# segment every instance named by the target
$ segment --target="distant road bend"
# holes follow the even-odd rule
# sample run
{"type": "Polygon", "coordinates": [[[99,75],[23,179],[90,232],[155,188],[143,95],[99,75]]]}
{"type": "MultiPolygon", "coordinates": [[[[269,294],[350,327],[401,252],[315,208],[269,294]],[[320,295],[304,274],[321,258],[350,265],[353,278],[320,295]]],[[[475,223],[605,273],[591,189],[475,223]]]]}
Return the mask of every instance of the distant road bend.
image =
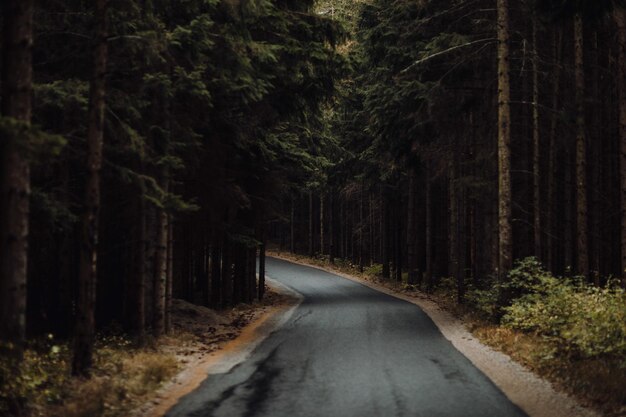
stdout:
{"type": "Polygon", "coordinates": [[[268,257],[267,275],[304,295],[304,300],[284,326],[273,333],[256,348],[249,358],[226,373],[210,375],[198,389],[186,396],[168,412],[167,417],[244,417],[318,417],[420,416],[427,417],[519,417],[527,415],[506,398],[504,394],[445,339],[431,320],[419,307],[333,274],[268,257]]]}

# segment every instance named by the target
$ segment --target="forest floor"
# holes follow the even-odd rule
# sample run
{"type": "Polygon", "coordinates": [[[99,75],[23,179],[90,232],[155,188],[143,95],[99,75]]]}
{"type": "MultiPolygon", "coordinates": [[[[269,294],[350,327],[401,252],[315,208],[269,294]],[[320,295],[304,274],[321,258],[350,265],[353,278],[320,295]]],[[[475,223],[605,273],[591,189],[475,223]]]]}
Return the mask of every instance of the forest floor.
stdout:
{"type": "Polygon", "coordinates": [[[522,407],[531,416],[554,417],[597,416],[626,417],[626,374],[622,363],[599,360],[587,360],[550,355],[552,351],[541,337],[509,329],[481,319],[480,315],[465,306],[459,306],[454,298],[446,295],[446,291],[438,291],[428,294],[395,281],[385,281],[370,271],[359,272],[358,268],[348,263],[330,264],[327,257],[314,258],[271,250],[267,255],[306,265],[317,267],[360,282],[418,305],[433,319],[446,338],[502,389],[511,400],[522,407]]]}
{"type": "Polygon", "coordinates": [[[95,361],[91,379],[87,380],[70,377],[68,372],[71,356],[69,346],[51,341],[42,343],[37,349],[28,349],[24,363],[23,384],[17,387],[26,409],[24,416],[33,417],[117,417],[133,415],[142,416],[160,416],[183,395],[192,390],[207,376],[206,369],[209,363],[231,344],[269,318],[297,303],[297,298],[275,288],[269,288],[262,302],[256,302],[250,305],[241,304],[227,310],[217,311],[180,300],[173,300],[172,331],[169,335],[148,342],[146,347],[138,348],[122,336],[100,336],[94,354],[95,361]]]}

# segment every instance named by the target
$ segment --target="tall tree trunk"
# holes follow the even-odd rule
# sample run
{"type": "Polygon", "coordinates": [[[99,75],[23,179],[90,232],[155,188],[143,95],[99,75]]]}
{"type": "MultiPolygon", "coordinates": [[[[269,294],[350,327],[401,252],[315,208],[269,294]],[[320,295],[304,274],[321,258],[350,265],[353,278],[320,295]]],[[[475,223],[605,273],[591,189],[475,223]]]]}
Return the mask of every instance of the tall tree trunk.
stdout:
{"type": "Polygon", "coordinates": [[[390,204],[388,195],[388,191],[385,190],[383,193],[383,199],[382,203],[383,211],[382,249],[382,272],[383,278],[388,279],[390,278],[390,255],[391,243],[390,234],[390,204]]]}
{"type": "Polygon", "coordinates": [[[295,255],[295,197],[292,196],[291,199],[290,225],[290,252],[295,255]]]}
{"type": "Polygon", "coordinates": [[[555,35],[554,48],[554,55],[556,66],[553,78],[552,105],[552,111],[548,156],[548,179],[546,224],[548,235],[546,240],[547,246],[547,266],[553,273],[555,270],[555,232],[556,184],[556,140],[558,124],[559,119],[557,109],[559,105],[561,72],[561,60],[563,44],[563,33],[560,27],[555,35]]]}
{"type": "Polygon", "coordinates": [[[335,244],[336,240],[335,233],[336,228],[334,222],[335,224],[335,214],[334,212],[335,208],[335,203],[334,194],[331,190],[329,197],[330,198],[329,205],[329,260],[332,265],[335,261],[335,251],[336,249],[335,244]]]}
{"type": "Polygon", "coordinates": [[[620,183],[620,243],[621,253],[620,257],[622,286],[626,289],[626,11],[619,9],[615,13],[615,21],[617,26],[618,36],[618,61],[617,59],[618,71],[619,101],[619,161],[620,183]]]}
{"type": "Polygon", "coordinates": [[[172,216],[168,214],[167,221],[167,249],[166,262],[167,268],[166,279],[165,302],[165,333],[168,334],[171,332],[172,322],[172,307],[173,285],[173,263],[174,257],[173,220],[172,216]]]}
{"type": "MultiPolygon", "coordinates": [[[[30,188],[30,168],[27,160],[20,150],[23,146],[16,135],[10,133],[0,136],[0,341],[13,346],[12,351],[5,353],[15,358],[17,363],[22,357],[25,334],[27,285],[28,227],[30,188]]],[[[31,120],[33,17],[33,0],[2,0],[3,23],[2,42],[1,107],[2,116],[16,120],[29,127],[31,120]]]]}
{"type": "Polygon", "coordinates": [[[133,255],[133,263],[131,271],[129,294],[128,311],[130,323],[130,330],[136,339],[139,345],[143,345],[145,340],[145,299],[146,251],[146,205],[144,197],[145,189],[145,184],[143,179],[139,179],[139,192],[137,197],[136,220],[134,235],[133,255]]]}
{"type": "Polygon", "coordinates": [[[425,231],[425,238],[426,264],[425,272],[426,286],[429,291],[432,289],[432,270],[433,264],[432,259],[433,255],[432,246],[432,193],[432,187],[430,175],[430,161],[427,161],[426,166],[426,173],[425,202],[426,208],[425,231]]]}
{"type": "Polygon", "coordinates": [[[103,132],[106,88],[105,79],[107,67],[108,51],[107,39],[108,35],[108,15],[107,10],[108,0],[95,0],[94,16],[96,20],[95,31],[95,43],[93,69],[93,77],[91,81],[88,118],[87,145],[87,168],[86,185],[80,249],[78,295],[77,299],[76,318],[72,372],[76,375],[88,376],[92,361],[95,326],[94,314],[96,295],[97,263],[98,225],[100,203],[100,172],[102,164],[103,132]]]}
{"type": "Polygon", "coordinates": [[[359,234],[358,253],[358,257],[359,271],[363,273],[364,267],[364,206],[364,185],[362,181],[360,185],[359,200],[359,234]]]}
{"type": "Polygon", "coordinates": [[[601,222],[602,210],[600,198],[602,160],[601,162],[603,110],[601,92],[601,77],[600,73],[602,64],[601,59],[599,33],[596,29],[593,38],[594,61],[593,78],[593,99],[595,103],[592,116],[594,133],[591,145],[591,185],[589,189],[591,197],[591,212],[590,255],[590,276],[596,286],[600,286],[600,270],[601,222]]]}
{"type": "Polygon", "coordinates": [[[308,197],[309,201],[309,256],[312,257],[314,256],[314,226],[313,203],[313,196],[312,191],[309,191],[308,197]]]}
{"type": "MultiPolygon", "coordinates": [[[[167,275],[167,247],[168,235],[167,214],[163,208],[157,208],[156,221],[156,233],[154,257],[153,296],[152,333],[157,338],[164,334],[165,330],[165,298],[167,275]]],[[[165,191],[167,192],[167,178],[162,178],[160,182],[165,191]]],[[[200,258],[198,262],[204,264],[204,259],[201,258],[204,256],[204,248],[200,248],[200,258]]],[[[207,279],[206,274],[199,274],[203,280],[207,279]]]]}
{"type": "MultiPolygon", "coordinates": [[[[456,278],[457,288],[457,304],[463,304],[465,296],[466,264],[467,242],[466,230],[467,206],[465,188],[462,183],[458,185],[458,190],[456,194],[457,200],[456,208],[457,214],[456,224],[457,262],[456,278]]],[[[465,174],[460,172],[461,168],[459,163],[457,163],[457,174],[459,178],[465,174]]]]}
{"type": "Polygon", "coordinates": [[[258,299],[261,300],[263,299],[265,292],[265,275],[266,253],[266,249],[265,234],[261,231],[261,243],[259,253],[259,271],[258,294],[258,299]]]}
{"type": "Polygon", "coordinates": [[[417,284],[419,271],[418,270],[417,229],[417,169],[412,162],[409,167],[408,204],[407,231],[407,245],[408,279],[408,284],[413,285],[417,284]]]}
{"type": "Polygon", "coordinates": [[[576,141],[576,189],[577,191],[576,208],[577,240],[576,238],[577,266],[577,273],[589,278],[588,220],[587,193],[587,162],[585,114],[584,98],[585,88],[584,59],[583,26],[582,17],[576,14],[575,21],[575,69],[576,103],[577,114],[576,121],[577,132],[576,141]]]}
{"type": "Polygon", "coordinates": [[[223,241],[222,252],[222,261],[221,280],[222,284],[221,289],[221,307],[224,308],[230,306],[232,302],[233,281],[232,266],[232,262],[231,258],[233,254],[233,246],[230,242],[228,237],[225,237],[223,241]]]}
{"type": "Polygon", "coordinates": [[[320,217],[319,215],[320,221],[320,254],[324,256],[325,250],[325,249],[324,242],[325,244],[324,235],[324,231],[325,233],[324,226],[325,219],[324,217],[325,201],[324,194],[322,191],[320,194],[320,217]]]}
{"type": "Polygon", "coordinates": [[[221,274],[221,252],[220,243],[216,232],[216,236],[213,237],[213,243],[211,249],[211,308],[219,308],[221,304],[220,303],[221,289],[222,285],[221,274]]]}
{"type": "Polygon", "coordinates": [[[458,282],[457,274],[459,269],[458,236],[458,221],[459,217],[458,210],[458,186],[457,175],[458,177],[456,150],[454,150],[455,155],[449,166],[449,228],[448,230],[449,234],[448,238],[449,246],[449,265],[448,272],[451,277],[456,277],[458,282]]]}
{"type": "Polygon", "coordinates": [[[394,267],[395,279],[398,283],[403,281],[402,273],[403,263],[403,252],[402,248],[403,246],[402,231],[403,227],[402,220],[402,206],[401,195],[398,195],[396,199],[395,206],[395,217],[396,223],[395,232],[394,255],[394,267]]]}
{"type": "Polygon", "coordinates": [[[539,61],[537,39],[538,24],[536,15],[533,15],[532,41],[533,55],[532,65],[533,77],[533,105],[532,109],[533,129],[533,201],[534,248],[534,254],[537,259],[542,260],[542,236],[541,211],[542,207],[541,194],[541,182],[540,161],[541,149],[539,103],[540,96],[539,75],[539,61]]]}
{"type": "Polygon", "coordinates": [[[510,99],[510,51],[509,42],[510,38],[509,15],[509,0],[497,0],[497,6],[498,18],[497,22],[498,48],[498,167],[499,237],[498,276],[501,281],[512,266],[512,243],[511,206],[512,202],[511,185],[511,122],[510,99]]]}

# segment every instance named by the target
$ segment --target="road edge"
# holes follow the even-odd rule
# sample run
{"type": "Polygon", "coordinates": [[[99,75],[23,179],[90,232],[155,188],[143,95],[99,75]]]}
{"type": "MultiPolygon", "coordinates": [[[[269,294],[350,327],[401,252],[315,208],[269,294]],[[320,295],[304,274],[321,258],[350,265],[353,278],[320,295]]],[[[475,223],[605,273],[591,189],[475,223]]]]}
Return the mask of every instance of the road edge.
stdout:
{"type": "Polygon", "coordinates": [[[273,290],[291,296],[297,300],[293,304],[274,306],[245,327],[236,338],[227,342],[219,349],[204,358],[189,364],[167,384],[157,391],[154,397],[158,402],[150,407],[138,410],[134,413],[134,417],[163,417],[170,409],[176,405],[181,398],[195,390],[211,375],[227,372],[239,363],[247,359],[255,348],[288,320],[304,299],[301,294],[266,275],[266,282],[273,290]]]}
{"type": "Polygon", "coordinates": [[[433,301],[424,297],[413,297],[393,290],[362,278],[317,265],[295,260],[273,253],[271,257],[296,264],[324,271],[363,285],[375,290],[418,306],[428,315],[446,339],[477,368],[487,376],[509,399],[531,417],[601,417],[597,412],[579,404],[576,399],[563,392],[557,391],[550,382],[530,371],[504,353],[482,343],[471,334],[462,321],[443,309],[433,301]]]}

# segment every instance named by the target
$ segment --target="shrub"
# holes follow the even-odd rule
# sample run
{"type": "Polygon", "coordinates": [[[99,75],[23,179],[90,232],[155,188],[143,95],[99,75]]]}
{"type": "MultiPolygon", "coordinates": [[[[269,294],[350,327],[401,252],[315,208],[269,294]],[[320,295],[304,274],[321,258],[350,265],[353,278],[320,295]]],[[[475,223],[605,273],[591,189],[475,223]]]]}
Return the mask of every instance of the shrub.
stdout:
{"type": "Polygon", "coordinates": [[[536,333],[553,342],[560,350],[574,355],[588,358],[609,355],[626,357],[626,296],[624,290],[608,286],[604,288],[592,287],[581,282],[564,279],[558,279],[543,271],[536,279],[524,279],[532,289],[513,299],[510,305],[503,308],[504,314],[501,322],[507,327],[536,333]]]}
{"type": "Polygon", "coordinates": [[[382,271],[383,267],[382,264],[377,264],[375,263],[370,266],[366,268],[365,269],[364,271],[366,275],[378,277],[382,277],[382,271]]]}

